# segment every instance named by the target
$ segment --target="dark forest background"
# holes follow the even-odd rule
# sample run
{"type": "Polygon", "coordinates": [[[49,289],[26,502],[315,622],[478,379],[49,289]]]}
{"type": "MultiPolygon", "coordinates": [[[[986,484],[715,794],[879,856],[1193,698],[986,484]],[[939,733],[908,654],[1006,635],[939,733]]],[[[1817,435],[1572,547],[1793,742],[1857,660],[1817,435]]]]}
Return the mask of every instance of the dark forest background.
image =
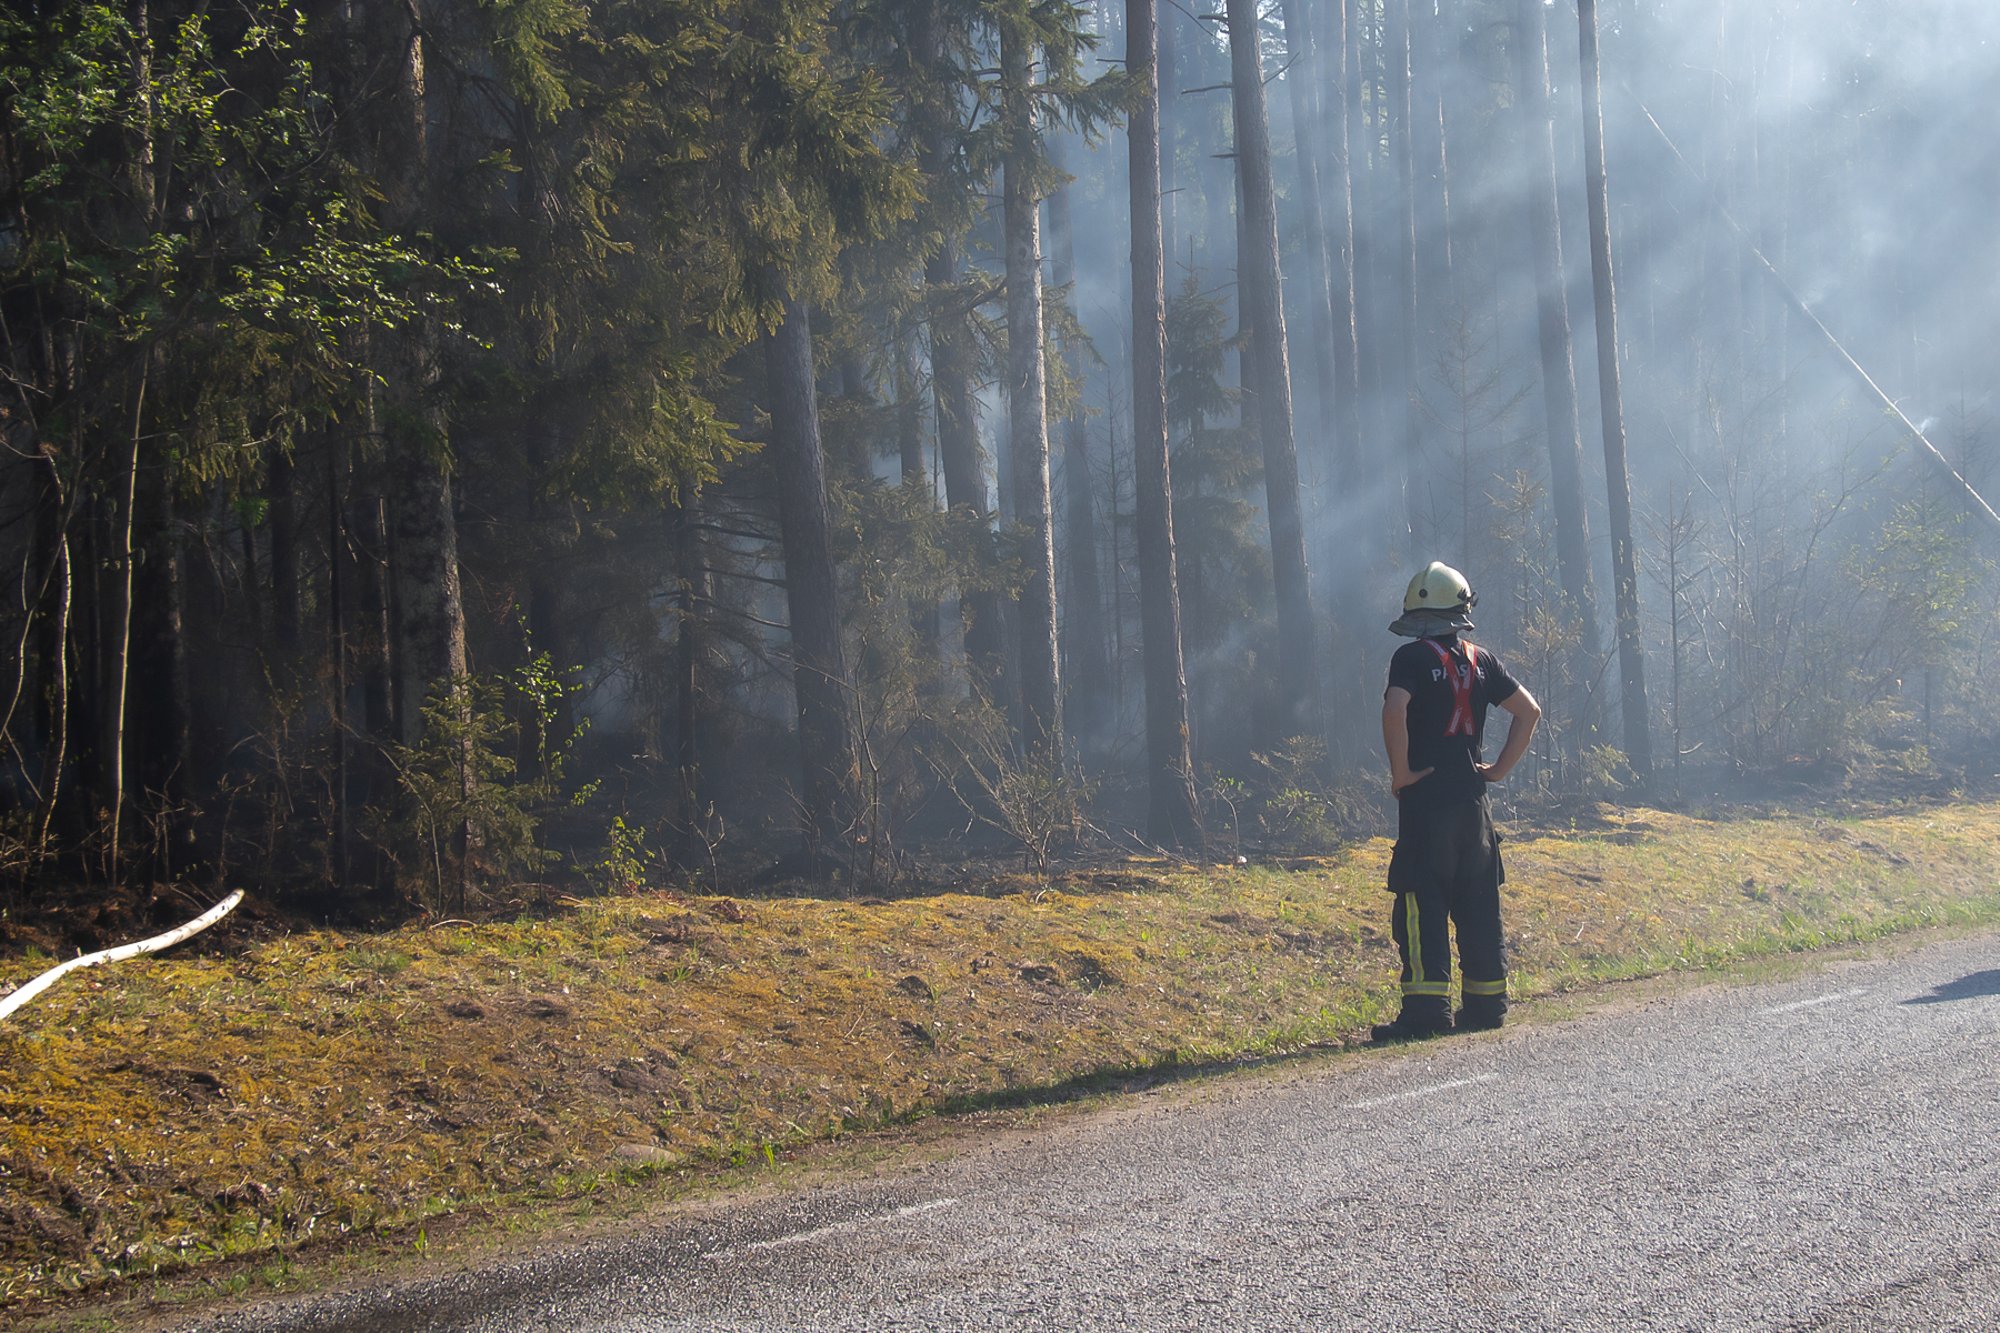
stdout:
{"type": "Polygon", "coordinates": [[[1997,731],[1992,411],[2000,15],[1978,0],[1583,0],[1115,0],[326,0],[24,0],[0,20],[0,894],[81,897],[135,879],[250,884],[310,906],[459,910],[532,884],[815,883],[885,889],[968,855],[1017,854],[1033,869],[1082,848],[1302,852],[1387,825],[1378,701],[1404,581],[1434,557],[1470,574],[1479,630],[1549,710],[1508,797],[1519,805],[1988,779],[1997,731]]]}

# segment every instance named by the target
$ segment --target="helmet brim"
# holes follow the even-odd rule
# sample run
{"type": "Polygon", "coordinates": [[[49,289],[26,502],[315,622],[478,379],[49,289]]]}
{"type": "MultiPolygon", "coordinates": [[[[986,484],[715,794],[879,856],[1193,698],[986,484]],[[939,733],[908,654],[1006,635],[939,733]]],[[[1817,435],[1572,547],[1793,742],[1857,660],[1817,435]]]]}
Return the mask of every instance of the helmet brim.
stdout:
{"type": "Polygon", "coordinates": [[[1426,608],[1407,612],[1389,626],[1390,632],[1399,636],[1413,638],[1441,637],[1476,628],[1464,609],[1445,610],[1426,608]]]}

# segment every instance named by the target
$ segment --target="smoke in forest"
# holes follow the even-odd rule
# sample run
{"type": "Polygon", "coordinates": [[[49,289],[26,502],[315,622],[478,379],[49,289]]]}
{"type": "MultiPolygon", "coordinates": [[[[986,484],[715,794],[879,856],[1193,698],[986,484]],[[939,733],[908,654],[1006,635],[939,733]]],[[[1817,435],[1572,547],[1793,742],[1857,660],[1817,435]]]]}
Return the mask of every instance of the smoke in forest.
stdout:
{"type": "Polygon", "coordinates": [[[1548,718],[1508,798],[1536,808],[1614,796],[1675,801],[1718,786],[1956,780],[1994,736],[1995,546],[1992,350],[2000,341],[1990,90],[2000,78],[2000,10],[1980,0],[1602,0],[1273,0],[1260,4],[887,0],[570,5],[547,27],[507,6],[119,6],[52,0],[0,22],[1,355],[0,628],[0,870],[19,884],[260,872],[343,901],[371,891],[441,905],[543,875],[613,887],[697,875],[884,882],[928,857],[1181,841],[1225,821],[1270,848],[1311,848],[1384,822],[1378,703],[1405,580],[1432,558],[1463,568],[1479,592],[1476,632],[1543,701],[1548,718]],[[1134,301],[1133,125],[1159,131],[1165,396],[1142,379],[1153,317],[1134,301]],[[1593,230],[1585,16],[1599,39],[1606,234],[1593,230]],[[1156,117],[1126,30],[1143,10],[1158,20],[1156,117]],[[1164,422],[1173,536],[1147,514],[1167,502],[1147,422],[1164,422]],[[1158,614],[1171,575],[1180,633],[1169,654],[1158,614]]]}

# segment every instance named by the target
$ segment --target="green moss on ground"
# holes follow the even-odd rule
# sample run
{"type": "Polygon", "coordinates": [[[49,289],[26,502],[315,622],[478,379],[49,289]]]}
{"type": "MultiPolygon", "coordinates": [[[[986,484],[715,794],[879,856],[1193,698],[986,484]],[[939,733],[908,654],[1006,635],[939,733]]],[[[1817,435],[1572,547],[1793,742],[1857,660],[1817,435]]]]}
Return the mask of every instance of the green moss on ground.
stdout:
{"type": "MultiPolygon", "coordinates": [[[[526,1208],[639,1176],[770,1157],[804,1143],[935,1112],[987,1105],[1107,1074],[1349,1042],[1393,1006],[1395,960],[1381,885],[1386,841],[1281,867],[1197,867],[1142,860],[1084,871],[1049,888],[876,902],[698,899],[662,894],[581,903],[554,920],[407,928],[386,935],[292,934],[225,956],[163,956],[70,977],[0,1031],[0,1310],[143,1275],[416,1223],[475,1204],[526,1208]]],[[[1803,817],[1717,823],[1653,810],[1602,811],[1587,830],[1509,841],[1507,911],[1517,996],[1862,939],[1936,923],[2000,921],[2000,805],[1980,804],[1852,821],[1803,817]]],[[[24,958],[0,961],[0,986],[20,982],[48,964],[24,958]]]]}

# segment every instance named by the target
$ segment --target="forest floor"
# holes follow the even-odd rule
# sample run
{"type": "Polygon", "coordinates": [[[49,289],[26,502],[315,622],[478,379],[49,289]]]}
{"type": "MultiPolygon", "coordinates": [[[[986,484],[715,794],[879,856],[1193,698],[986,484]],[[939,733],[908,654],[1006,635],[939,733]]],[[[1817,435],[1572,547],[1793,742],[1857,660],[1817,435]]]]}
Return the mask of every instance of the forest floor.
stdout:
{"type": "MultiPolygon", "coordinates": [[[[639,1208],[753,1176],[821,1144],[945,1117],[1093,1093],[1135,1077],[1358,1044],[1396,1002],[1383,876],[1389,844],[1378,838],[1333,855],[1242,866],[1127,859],[1035,881],[1001,876],[973,890],[889,900],[693,897],[667,892],[563,902],[509,921],[416,923],[382,931],[275,930],[263,916],[172,953],[71,975],[0,1028],[0,1312],[10,1321],[144,1289],[170,1301],[294,1285],[305,1265],[372,1245],[420,1250],[449,1227],[527,1227],[556,1210],[639,1208]]],[[[1863,813],[1709,818],[1612,806],[1507,842],[1506,912],[1517,999],[1943,925],[2000,922],[2000,802],[1986,799],[1863,813]]],[[[53,960],[34,949],[0,957],[0,993],[40,972],[53,960]]]]}

